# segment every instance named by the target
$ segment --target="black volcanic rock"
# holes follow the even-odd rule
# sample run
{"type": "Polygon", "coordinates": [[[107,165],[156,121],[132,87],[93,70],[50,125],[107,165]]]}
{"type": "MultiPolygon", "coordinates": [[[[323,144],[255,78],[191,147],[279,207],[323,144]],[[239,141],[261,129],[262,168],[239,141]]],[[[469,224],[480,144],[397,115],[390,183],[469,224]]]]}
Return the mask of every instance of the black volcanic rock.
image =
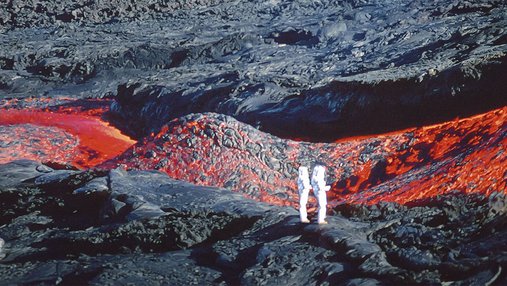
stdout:
{"type": "Polygon", "coordinates": [[[20,182],[38,177],[46,173],[50,173],[54,170],[51,168],[36,162],[28,160],[19,160],[8,164],[4,164],[0,165],[0,187],[4,188],[19,184],[20,182]]]}
{"type": "Polygon", "coordinates": [[[28,2],[24,1],[10,1],[2,5],[0,12],[0,24],[1,28],[6,29],[29,27],[37,27],[68,23],[97,24],[103,24],[122,21],[159,18],[165,13],[169,13],[181,9],[194,9],[214,5],[225,1],[212,0],[196,1],[156,1],[152,0],[140,1],[124,1],[120,0],[108,1],[78,1],[74,0],[54,1],[43,1],[37,0],[28,2]]]}
{"type": "Polygon", "coordinates": [[[37,166],[45,172],[30,180],[11,177],[9,186],[0,187],[0,238],[6,242],[0,253],[0,274],[6,284],[53,284],[58,283],[104,285],[116,283],[194,285],[211,284],[234,285],[282,284],[339,285],[439,284],[447,282],[459,285],[494,283],[500,285],[507,282],[502,270],[507,266],[506,215],[497,207],[507,200],[503,194],[494,195],[490,200],[478,195],[449,194],[403,207],[392,204],[371,206],[342,205],[330,216],[328,225],[300,224],[295,209],[259,203],[223,189],[197,186],[172,179],[159,172],[113,170],[107,174],[87,171],[68,174],[66,180],[57,180],[57,184],[35,184],[36,179],[54,173],[53,178],[63,177],[58,170],[53,171],[36,162],[21,161],[0,165],[0,176],[5,179],[10,174],[25,171],[33,177],[33,168],[37,166]],[[123,203],[118,212],[110,212],[114,201],[123,203]],[[100,187],[106,180],[107,190],[100,187]]]}
{"type": "MultiPolygon", "coordinates": [[[[379,198],[407,182],[421,183],[458,165],[478,168],[465,161],[484,159],[496,168],[479,179],[498,180],[504,158],[501,151],[505,127],[491,113],[478,132],[467,125],[442,130],[457,136],[441,136],[440,130],[433,131],[434,139],[461,140],[439,157],[431,157],[428,150],[441,151],[410,131],[393,137],[392,146],[372,137],[364,145],[295,143],[260,132],[250,126],[281,136],[321,141],[355,133],[376,132],[449,119],[506,105],[507,7],[504,0],[461,1],[355,0],[166,1],[38,1],[8,1],[0,5],[0,106],[24,108],[58,103],[60,99],[113,97],[112,113],[124,130],[141,138],[166,126],[168,130],[125,153],[124,163],[138,163],[162,170],[179,172],[196,182],[212,182],[239,192],[181,182],[157,171],[91,170],[68,170],[31,161],[18,161],[0,166],[0,284],[79,284],[270,285],[293,284],[328,285],[440,285],[507,285],[507,200],[505,194],[478,195],[455,192],[403,205],[380,203],[372,206],[345,204],[334,207],[327,226],[300,224],[296,209],[249,200],[242,195],[284,203],[295,202],[296,195],[290,187],[297,165],[325,159],[333,162],[329,178],[343,194],[368,190],[379,198]],[[411,167],[403,174],[387,174],[388,159],[403,161],[390,167],[411,167]],[[496,154],[491,158],[466,156],[482,150],[496,154]],[[365,166],[372,167],[363,179],[355,175],[365,166]],[[258,188],[260,183],[276,188],[258,188]]],[[[454,169],[449,178],[434,186],[441,187],[464,176],[454,169]]]]}
{"type": "Polygon", "coordinates": [[[466,1],[322,1],[316,2],[284,0],[280,1],[243,1],[231,3],[227,1],[146,1],[79,2],[67,0],[58,2],[36,1],[25,4],[14,0],[0,7],[5,29],[0,42],[0,98],[24,98],[28,96],[61,97],[92,97],[115,96],[114,113],[127,120],[125,130],[141,137],[156,131],[170,120],[190,113],[207,112],[223,113],[269,132],[286,137],[306,137],[312,140],[327,140],[353,133],[377,132],[438,121],[480,112],[507,104],[506,98],[500,91],[506,89],[505,78],[507,45],[505,2],[496,0],[466,1]]]}

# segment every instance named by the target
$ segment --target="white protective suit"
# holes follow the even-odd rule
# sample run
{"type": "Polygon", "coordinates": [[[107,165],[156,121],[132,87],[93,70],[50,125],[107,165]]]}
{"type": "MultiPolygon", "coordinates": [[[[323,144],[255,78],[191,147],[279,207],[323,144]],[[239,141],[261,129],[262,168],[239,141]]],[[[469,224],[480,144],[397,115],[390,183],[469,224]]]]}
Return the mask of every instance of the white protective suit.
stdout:
{"type": "Polygon", "coordinates": [[[325,220],[326,216],[327,196],[326,192],[330,190],[330,186],[326,185],[325,178],[325,167],[321,165],[316,165],[313,170],[312,174],[311,183],[313,190],[315,196],[316,196],[318,203],[318,223],[323,224],[327,223],[325,220]]]}
{"type": "Polygon", "coordinates": [[[304,223],[308,223],[309,221],[307,217],[307,209],[306,205],[307,205],[310,188],[311,188],[309,175],[308,168],[306,167],[300,166],[298,170],[298,178],[297,182],[299,193],[299,203],[300,221],[304,223]]]}
{"type": "Polygon", "coordinates": [[[3,250],[2,248],[4,247],[5,243],[5,242],[1,237],[0,239],[0,260],[2,260],[6,255],[3,250]]]}

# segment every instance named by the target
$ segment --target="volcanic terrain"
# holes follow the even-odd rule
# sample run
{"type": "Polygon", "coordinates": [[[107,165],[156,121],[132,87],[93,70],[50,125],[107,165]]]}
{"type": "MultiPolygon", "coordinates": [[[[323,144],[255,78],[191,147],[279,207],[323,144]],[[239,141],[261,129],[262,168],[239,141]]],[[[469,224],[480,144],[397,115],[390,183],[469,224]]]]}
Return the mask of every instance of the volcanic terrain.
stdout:
{"type": "MultiPolygon", "coordinates": [[[[265,0],[211,1],[38,1],[8,1],[0,5],[0,214],[0,285],[92,284],[97,285],[137,284],[156,285],[399,285],[506,285],[507,281],[507,3],[495,0],[465,1],[348,0],[344,1],[265,0]],[[327,165],[329,225],[300,224],[298,214],[297,167],[313,167],[317,162],[327,165]]],[[[317,203],[311,197],[309,211],[313,214],[317,203]]]]}

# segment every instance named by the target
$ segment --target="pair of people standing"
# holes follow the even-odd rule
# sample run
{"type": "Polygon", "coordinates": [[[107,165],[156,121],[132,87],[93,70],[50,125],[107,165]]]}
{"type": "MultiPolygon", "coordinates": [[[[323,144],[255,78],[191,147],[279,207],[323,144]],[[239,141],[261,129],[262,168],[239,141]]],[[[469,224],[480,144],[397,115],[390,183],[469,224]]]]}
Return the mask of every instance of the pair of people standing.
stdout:
{"type": "Polygon", "coordinates": [[[306,206],[308,199],[310,188],[312,188],[314,194],[317,199],[318,203],[318,211],[317,220],[319,224],[327,224],[326,217],[326,213],[327,197],[326,192],[330,190],[330,185],[326,185],[325,178],[325,167],[319,164],[314,167],[312,174],[311,181],[309,176],[308,167],[300,166],[298,170],[298,186],[300,202],[300,219],[302,223],[309,223],[307,215],[307,210],[306,206]]]}

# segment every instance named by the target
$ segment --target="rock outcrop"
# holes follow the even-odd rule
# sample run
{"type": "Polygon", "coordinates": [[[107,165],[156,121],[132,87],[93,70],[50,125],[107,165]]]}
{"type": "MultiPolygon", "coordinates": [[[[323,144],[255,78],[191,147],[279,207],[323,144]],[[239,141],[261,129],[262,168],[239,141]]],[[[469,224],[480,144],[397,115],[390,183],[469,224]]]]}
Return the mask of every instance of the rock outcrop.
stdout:
{"type": "Polygon", "coordinates": [[[198,285],[206,284],[245,285],[307,284],[312,285],[354,285],[431,284],[452,283],[457,285],[507,283],[504,270],[507,265],[506,196],[500,193],[487,198],[482,195],[451,194],[405,206],[389,203],[366,206],[345,204],[335,208],[328,225],[300,224],[295,209],[257,202],[223,189],[198,186],[172,179],[156,171],[125,171],[118,169],[109,172],[56,170],[32,161],[17,161],[0,166],[0,177],[4,183],[0,189],[0,236],[5,245],[1,248],[0,273],[5,284],[45,284],[63,283],[97,285],[107,285],[116,283],[198,285]]]}
{"type": "Polygon", "coordinates": [[[350,134],[378,132],[437,122],[478,113],[507,104],[507,100],[501,91],[507,88],[505,81],[507,41],[505,2],[494,0],[468,1],[309,1],[241,1],[232,3],[221,1],[112,1],[89,1],[84,3],[66,0],[58,2],[34,1],[29,4],[12,1],[0,8],[7,29],[0,40],[0,93],[10,97],[92,97],[115,96],[117,102],[112,109],[127,121],[125,130],[140,137],[156,132],[169,121],[191,113],[214,112],[225,114],[278,136],[323,141],[350,134]]]}

